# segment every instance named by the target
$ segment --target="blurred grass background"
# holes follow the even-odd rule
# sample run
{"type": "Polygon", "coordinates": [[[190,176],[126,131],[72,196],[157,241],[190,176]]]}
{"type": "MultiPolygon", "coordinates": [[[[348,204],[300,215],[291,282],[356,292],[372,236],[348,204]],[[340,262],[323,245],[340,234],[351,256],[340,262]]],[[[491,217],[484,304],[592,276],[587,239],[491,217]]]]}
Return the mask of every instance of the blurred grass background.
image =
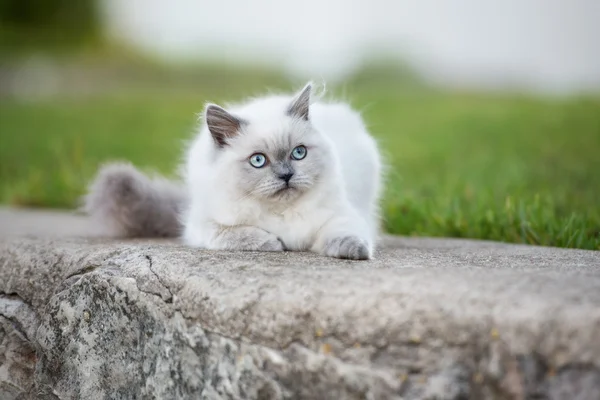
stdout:
{"type": "MultiPolygon", "coordinates": [[[[406,70],[385,63],[364,68],[342,84],[328,89],[330,97],[346,99],[362,112],[388,163],[386,190],[382,206],[386,230],[393,234],[463,237],[600,250],[600,98],[594,96],[550,98],[512,94],[490,94],[436,90],[423,84],[406,70]]],[[[89,29],[80,21],[67,31],[67,36],[82,39],[68,42],[60,34],[40,42],[35,39],[68,16],[46,25],[38,23],[38,15],[19,14],[17,0],[5,0],[0,11],[0,55],[0,202],[11,206],[73,208],[100,164],[112,160],[129,160],[139,167],[173,176],[182,154],[183,143],[193,135],[204,101],[227,102],[262,93],[268,89],[295,90],[303,83],[291,81],[277,71],[217,65],[169,65],[152,60],[125,48],[99,40],[93,11],[89,13],[89,29]],[[25,22],[15,23],[15,15],[24,15],[25,22]]],[[[78,15],[87,15],[84,6],[78,15]]]]}

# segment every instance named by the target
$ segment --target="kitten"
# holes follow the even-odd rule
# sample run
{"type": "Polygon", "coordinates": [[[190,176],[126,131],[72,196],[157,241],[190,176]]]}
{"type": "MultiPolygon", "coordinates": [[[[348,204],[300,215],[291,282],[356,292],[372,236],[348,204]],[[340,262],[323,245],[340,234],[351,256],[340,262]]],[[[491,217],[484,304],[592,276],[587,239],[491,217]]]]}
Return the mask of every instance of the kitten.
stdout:
{"type": "Polygon", "coordinates": [[[206,105],[202,128],[188,150],[184,171],[184,184],[180,185],[157,178],[148,178],[127,164],[109,165],[101,170],[86,199],[86,210],[111,225],[118,233],[129,236],[181,236],[187,245],[211,249],[265,251],[308,250],[332,257],[351,259],[368,259],[372,256],[379,225],[378,205],[381,175],[380,157],[375,141],[368,133],[359,115],[343,103],[311,103],[311,83],[294,96],[267,96],[225,109],[213,104],[206,105]]]}

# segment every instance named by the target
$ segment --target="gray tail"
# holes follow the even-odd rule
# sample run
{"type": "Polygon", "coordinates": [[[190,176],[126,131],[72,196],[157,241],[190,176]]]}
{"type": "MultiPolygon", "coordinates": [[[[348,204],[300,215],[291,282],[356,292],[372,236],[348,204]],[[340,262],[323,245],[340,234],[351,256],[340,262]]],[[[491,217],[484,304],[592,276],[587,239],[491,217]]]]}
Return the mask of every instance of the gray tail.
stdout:
{"type": "Polygon", "coordinates": [[[115,163],[106,165],[100,169],[97,176],[90,186],[88,193],[84,199],[84,210],[106,228],[116,235],[131,237],[174,237],[180,235],[182,228],[180,217],[186,201],[185,191],[182,186],[161,177],[150,178],[142,173],[130,164],[124,163],[115,163]]]}

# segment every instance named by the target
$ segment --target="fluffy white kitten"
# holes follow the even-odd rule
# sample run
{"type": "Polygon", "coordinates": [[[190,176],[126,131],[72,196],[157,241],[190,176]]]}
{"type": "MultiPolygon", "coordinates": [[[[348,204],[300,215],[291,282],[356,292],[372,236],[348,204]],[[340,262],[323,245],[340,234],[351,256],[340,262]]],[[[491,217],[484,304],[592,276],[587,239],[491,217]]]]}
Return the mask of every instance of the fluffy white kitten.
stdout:
{"type": "Polygon", "coordinates": [[[120,164],[103,167],[86,198],[86,209],[122,234],[130,236],[173,236],[181,234],[187,245],[211,249],[269,251],[308,250],[332,257],[355,259],[371,259],[378,230],[378,205],[381,168],[379,154],[375,141],[368,133],[359,115],[343,103],[311,103],[311,83],[294,96],[267,96],[225,109],[213,104],[206,105],[202,127],[187,153],[183,187],[159,178],[149,179],[129,165],[120,164]]]}

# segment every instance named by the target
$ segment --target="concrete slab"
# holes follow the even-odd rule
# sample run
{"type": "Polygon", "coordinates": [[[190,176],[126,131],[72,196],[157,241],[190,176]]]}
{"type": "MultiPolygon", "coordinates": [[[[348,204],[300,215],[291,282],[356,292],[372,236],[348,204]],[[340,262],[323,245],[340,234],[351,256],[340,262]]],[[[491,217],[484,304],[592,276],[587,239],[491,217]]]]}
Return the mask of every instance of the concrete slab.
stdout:
{"type": "Polygon", "coordinates": [[[55,214],[3,211],[0,215],[0,345],[10,357],[0,358],[0,398],[37,398],[44,395],[48,398],[279,398],[466,399],[507,398],[600,399],[600,252],[523,246],[481,241],[385,237],[374,261],[362,262],[335,260],[308,253],[266,253],[216,252],[186,248],[175,241],[117,240],[100,237],[85,218],[55,214]]]}
{"type": "Polygon", "coordinates": [[[30,209],[20,209],[0,207],[0,238],[4,237],[25,236],[64,237],[82,237],[105,236],[106,232],[99,226],[95,224],[89,219],[82,214],[75,211],[42,210],[30,209]]]}

